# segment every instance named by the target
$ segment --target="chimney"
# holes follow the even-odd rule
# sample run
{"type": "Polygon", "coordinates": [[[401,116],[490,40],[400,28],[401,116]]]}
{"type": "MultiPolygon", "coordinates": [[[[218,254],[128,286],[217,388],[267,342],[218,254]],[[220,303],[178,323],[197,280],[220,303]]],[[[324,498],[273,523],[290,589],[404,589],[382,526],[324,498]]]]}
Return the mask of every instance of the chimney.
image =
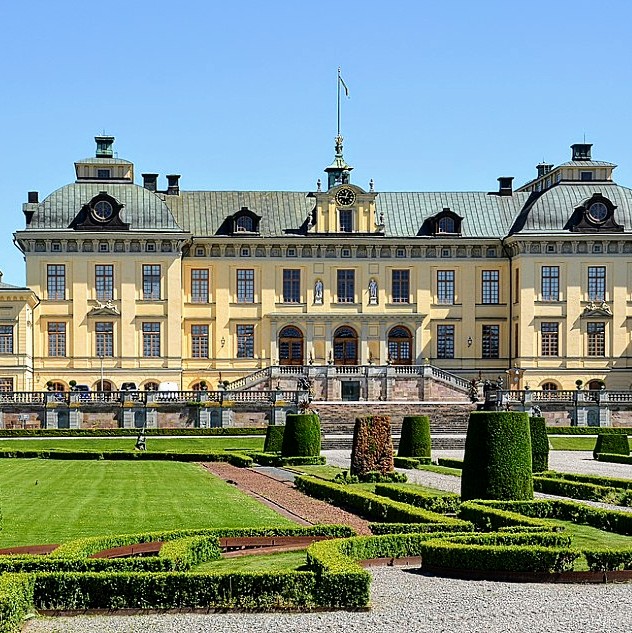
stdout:
{"type": "Polygon", "coordinates": [[[112,136],[96,136],[95,139],[97,146],[96,154],[96,158],[113,158],[113,144],[116,138],[112,136]]]}
{"type": "Polygon", "coordinates": [[[572,153],[572,161],[591,161],[591,152],[592,144],[578,143],[571,145],[572,153]]]}
{"type": "Polygon", "coordinates": [[[143,187],[148,190],[152,192],[157,192],[157,181],[159,174],[151,173],[142,173],[143,183],[143,187]]]}
{"type": "Polygon", "coordinates": [[[512,183],[514,178],[512,177],[498,177],[499,187],[498,194],[502,196],[511,196],[513,193],[513,187],[512,183]]]}
{"type": "Polygon", "coordinates": [[[179,182],[180,175],[175,175],[167,175],[168,184],[167,193],[169,195],[179,195],[180,191],[179,182]]]}
{"type": "Polygon", "coordinates": [[[39,201],[39,195],[37,191],[31,191],[29,192],[28,193],[28,203],[38,203],[39,201]]]}
{"type": "Polygon", "coordinates": [[[537,177],[539,178],[547,174],[552,170],[553,166],[552,164],[541,163],[536,166],[537,172],[537,177]]]}

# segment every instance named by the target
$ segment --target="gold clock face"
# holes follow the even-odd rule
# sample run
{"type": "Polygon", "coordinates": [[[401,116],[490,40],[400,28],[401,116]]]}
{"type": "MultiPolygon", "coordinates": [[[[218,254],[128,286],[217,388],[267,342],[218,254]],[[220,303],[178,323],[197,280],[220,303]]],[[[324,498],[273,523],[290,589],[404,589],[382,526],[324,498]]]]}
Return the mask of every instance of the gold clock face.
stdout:
{"type": "Polygon", "coordinates": [[[349,206],[353,204],[356,198],[355,194],[353,190],[348,188],[341,188],[336,194],[335,198],[338,205],[343,206],[349,206]]]}

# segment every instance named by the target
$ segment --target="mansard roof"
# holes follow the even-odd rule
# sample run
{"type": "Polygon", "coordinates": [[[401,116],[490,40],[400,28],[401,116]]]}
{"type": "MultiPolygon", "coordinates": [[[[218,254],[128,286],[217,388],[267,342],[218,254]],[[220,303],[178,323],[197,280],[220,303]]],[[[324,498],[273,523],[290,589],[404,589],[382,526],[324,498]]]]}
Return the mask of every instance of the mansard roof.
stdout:
{"type": "Polygon", "coordinates": [[[510,233],[569,233],[568,222],[576,209],[590,199],[596,194],[600,194],[609,200],[617,207],[613,214],[617,223],[624,226],[626,231],[630,231],[632,227],[632,189],[611,183],[588,181],[584,183],[576,182],[566,184],[562,182],[540,193],[533,193],[530,200],[524,207],[511,228],[510,233]]]}

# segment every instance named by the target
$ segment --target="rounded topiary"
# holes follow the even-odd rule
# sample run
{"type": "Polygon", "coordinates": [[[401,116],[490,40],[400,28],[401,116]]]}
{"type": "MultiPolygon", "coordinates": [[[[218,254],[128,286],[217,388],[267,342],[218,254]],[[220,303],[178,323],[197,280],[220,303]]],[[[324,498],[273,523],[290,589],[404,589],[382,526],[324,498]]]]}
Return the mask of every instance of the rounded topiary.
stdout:
{"type": "Polygon", "coordinates": [[[398,452],[398,457],[431,457],[431,451],[430,421],[428,416],[422,415],[418,416],[407,416],[403,417],[401,434],[398,452]]]}
{"type": "Polygon", "coordinates": [[[286,419],[285,430],[283,436],[281,451],[282,457],[309,456],[320,456],[321,442],[320,420],[317,414],[287,414],[286,419]]]}
{"type": "Polygon", "coordinates": [[[598,433],[595,447],[593,451],[593,457],[596,459],[597,454],[602,453],[628,455],[630,454],[630,448],[627,435],[626,434],[612,433],[598,433]]]}
{"type": "Polygon", "coordinates": [[[522,500],[533,499],[533,487],[531,445],[528,414],[519,412],[479,411],[470,413],[466,441],[461,483],[461,497],[463,501],[475,499],[522,500]]]}
{"type": "Polygon", "coordinates": [[[264,452],[269,453],[276,453],[281,452],[284,432],[286,427],[282,425],[269,425],[266,431],[266,435],[264,445],[264,452]]]}
{"type": "Polygon", "coordinates": [[[544,417],[530,417],[529,421],[532,453],[532,469],[533,473],[540,472],[548,471],[549,449],[549,442],[546,430],[546,423],[544,417]]]}

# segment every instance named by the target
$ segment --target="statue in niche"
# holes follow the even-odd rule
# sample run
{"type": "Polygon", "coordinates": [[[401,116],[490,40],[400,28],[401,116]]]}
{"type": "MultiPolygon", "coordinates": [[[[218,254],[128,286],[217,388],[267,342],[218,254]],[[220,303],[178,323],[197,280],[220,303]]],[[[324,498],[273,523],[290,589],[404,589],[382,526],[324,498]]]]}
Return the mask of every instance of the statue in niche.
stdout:
{"type": "Polygon", "coordinates": [[[323,283],[321,279],[317,279],[315,284],[314,291],[314,303],[322,306],[323,300],[323,293],[324,287],[323,283]]]}
{"type": "Polygon", "coordinates": [[[369,288],[369,305],[377,305],[378,301],[378,284],[374,277],[369,282],[368,290],[369,288]]]}

